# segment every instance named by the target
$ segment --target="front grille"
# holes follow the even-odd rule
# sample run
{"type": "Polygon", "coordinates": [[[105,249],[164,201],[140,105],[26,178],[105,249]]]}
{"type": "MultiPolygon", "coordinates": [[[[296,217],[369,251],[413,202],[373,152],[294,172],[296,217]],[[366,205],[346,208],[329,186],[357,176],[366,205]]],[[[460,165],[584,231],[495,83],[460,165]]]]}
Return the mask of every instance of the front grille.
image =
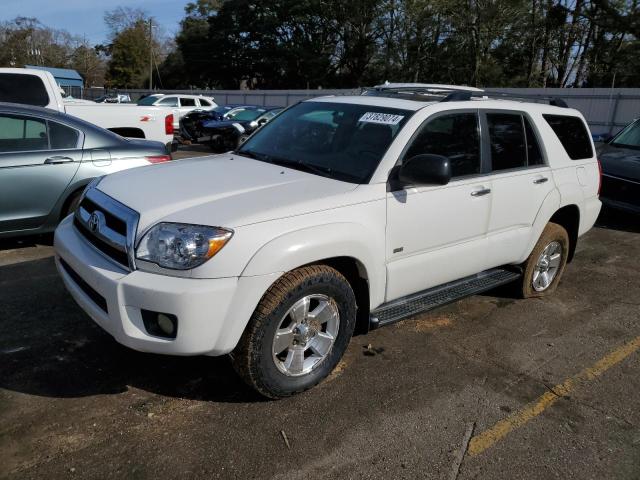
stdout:
{"type": "Polygon", "coordinates": [[[94,303],[106,313],[108,313],[108,309],[106,299],[102,296],[87,283],[60,257],[60,263],[64,270],[80,288],[94,303]]]}
{"type": "Polygon", "coordinates": [[[132,270],[135,266],[133,262],[133,241],[136,232],[138,220],[138,214],[95,188],[88,190],[76,211],[73,222],[76,229],[89,243],[106,257],[125,269],[132,270]]]}
{"type": "Polygon", "coordinates": [[[612,200],[634,205],[640,205],[640,183],[622,178],[610,176],[605,174],[602,177],[601,196],[612,200]]]}
{"type": "Polygon", "coordinates": [[[128,267],[128,257],[127,253],[119,250],[102,241],[94,235],[76,218],[74,218],[73,223],[80,234],[90,243],[104,254],[119,263],[120,265],[128,267]]]}

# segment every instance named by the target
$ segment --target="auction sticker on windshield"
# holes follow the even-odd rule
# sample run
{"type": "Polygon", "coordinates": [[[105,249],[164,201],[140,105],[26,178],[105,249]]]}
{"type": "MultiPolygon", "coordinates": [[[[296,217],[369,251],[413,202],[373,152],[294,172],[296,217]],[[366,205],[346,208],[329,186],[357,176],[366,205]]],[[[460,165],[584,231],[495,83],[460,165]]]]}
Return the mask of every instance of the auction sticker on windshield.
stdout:
{"type": "Polygon", "coordinates": [[[405,116],[392,114],[373,112],[365,112],[359,120],[359,122],[372,123],[390,125],[397,125],[405,116]]]}

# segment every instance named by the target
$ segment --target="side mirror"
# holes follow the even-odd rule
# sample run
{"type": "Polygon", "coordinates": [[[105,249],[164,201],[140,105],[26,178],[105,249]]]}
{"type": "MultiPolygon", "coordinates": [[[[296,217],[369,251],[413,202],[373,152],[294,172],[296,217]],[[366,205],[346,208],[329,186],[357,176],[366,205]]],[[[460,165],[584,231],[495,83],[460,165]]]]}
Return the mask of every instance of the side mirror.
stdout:
{"type": "Polygon", "coordinates": [[[403,162],[398,172],[398,180],[405,185],[445,185],[449,183],[452,176],[450,160],[446,156],[431,154],[422,154],[414,156],[403,162]]]}

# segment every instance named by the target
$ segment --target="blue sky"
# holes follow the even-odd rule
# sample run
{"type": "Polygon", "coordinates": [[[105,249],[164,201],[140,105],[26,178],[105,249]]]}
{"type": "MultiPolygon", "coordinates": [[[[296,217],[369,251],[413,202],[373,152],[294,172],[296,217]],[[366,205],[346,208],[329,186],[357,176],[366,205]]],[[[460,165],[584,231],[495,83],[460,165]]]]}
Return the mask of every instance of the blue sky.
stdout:
{"type": "Polygon", "coordinates": [[[19,16],[36,17],[44,24],[52,28],[63,29],[75,35],[84,36],[93,44],[104,42],[108,33],[103,20],[104,11],[113,9],[119,5],[142,9],[155,18],[165,33],[172,36],[178,31],[180,21],[184,15],[184,7],[189,0],[125,0],[118,2],[91,0],[1,0],[2,6],[2,20],[9,20],[19,16]]]}

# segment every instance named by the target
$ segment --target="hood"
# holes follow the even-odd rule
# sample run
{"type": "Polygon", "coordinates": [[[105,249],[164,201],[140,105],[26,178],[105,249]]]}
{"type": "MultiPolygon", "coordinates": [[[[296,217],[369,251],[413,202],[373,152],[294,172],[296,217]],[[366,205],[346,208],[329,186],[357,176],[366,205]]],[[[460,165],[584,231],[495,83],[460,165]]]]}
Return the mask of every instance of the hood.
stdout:
{"type": "Polygon", "coordinates": [[[618,147],[606,144],[598,149],[598,158],[601,162],[603,173],[608,175],[640,181],[640,150],[618,147]]]}
{"type": "Polygon", "coordinates": [[[201,123],[203,128],[211,129],[226,128],[231,127],[235,123],[243,125],[243,124],[248,122],[229,120],[208,120],[201,123]]]}
{"type": "Polygon", "coordinates": [[[127,170],[109,175],[99,183],[99,190],[140,213],[139,232],[160,221],[169,221],[217,226],[232,228],[250,224],[343,206],[353,202],[348,194],[356,189],[357,185],[339,181],[231,154],[181,160],[127,170]]]}

